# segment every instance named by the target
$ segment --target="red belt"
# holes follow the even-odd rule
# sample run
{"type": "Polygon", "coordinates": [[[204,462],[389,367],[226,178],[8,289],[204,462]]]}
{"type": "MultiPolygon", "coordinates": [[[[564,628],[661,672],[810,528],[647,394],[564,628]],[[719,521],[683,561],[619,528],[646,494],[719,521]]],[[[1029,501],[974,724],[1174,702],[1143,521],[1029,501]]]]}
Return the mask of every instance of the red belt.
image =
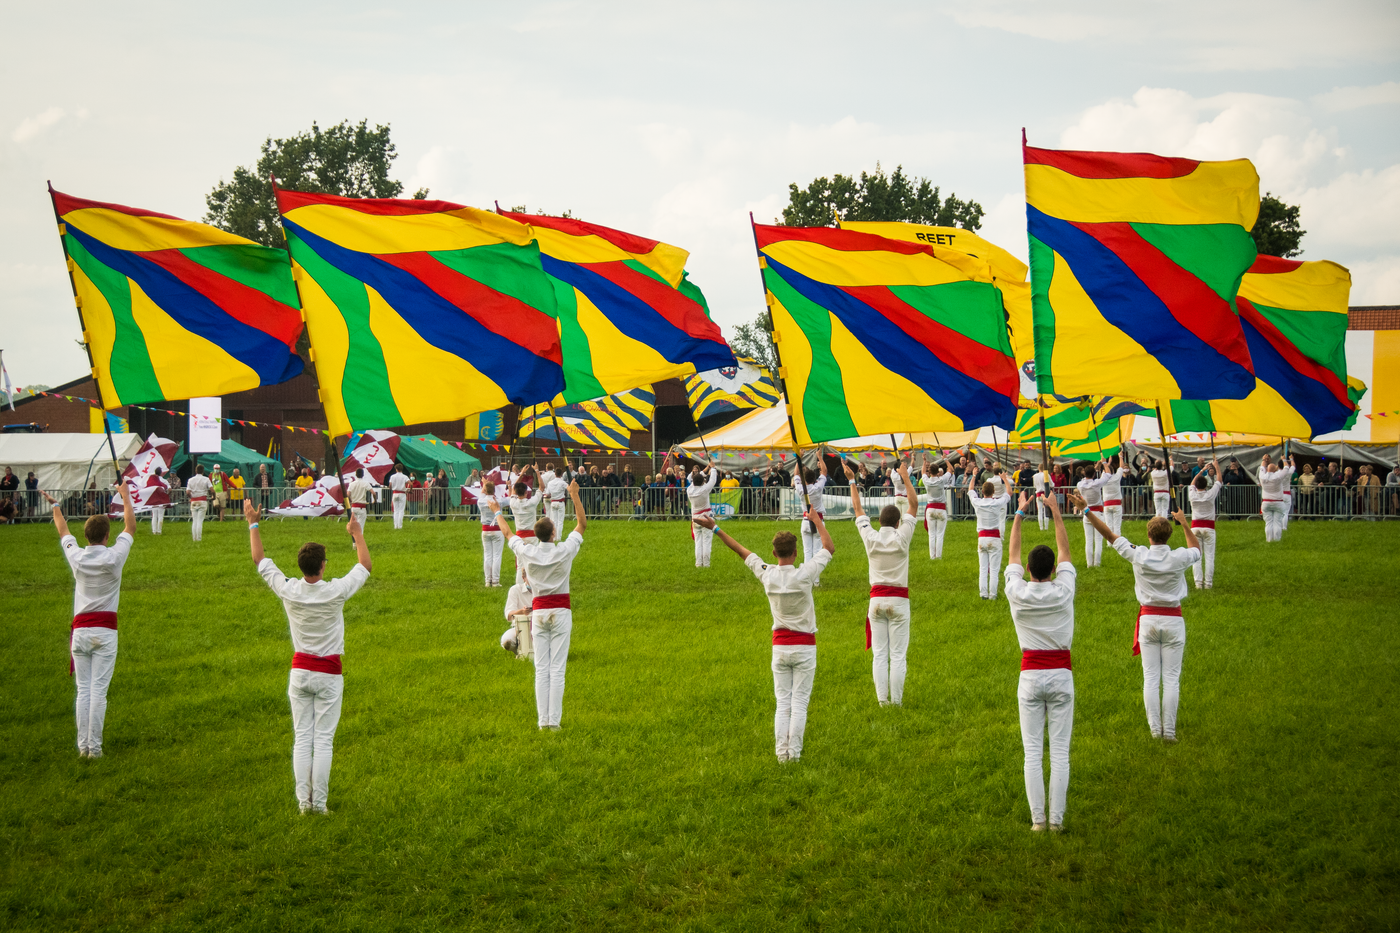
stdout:
{"type": "Polygon", "coordinates": [[[1261,501],[1266,502],[1280,502],[1283,500],[1279,499],[1264,499],[1261,501]]]}
{"type": "Polygon", "coordinates": [[[1144,615],[1155,616],[1182,617],[1182,611],[1179,606],[1175,607],[1140,606],[1135,628],[1133,643],[1133,655],[1140,655],[1140,645],[1139,640],[1140,620],[1144,615]]]}
{"type": "Polygon", "coordinates": [[[1193,517],[1191,524],[1191,528],[1205,528],[1214,529],[1216,524],[1215,520],[1195,519],[1193,517]]]}
{"type": "Polygon", "coordinates": [[[553,503],[564,503],[568,499],[556,498],[549,500],[553,503]]]}
{"type": "Polygon", "coordinates": [[[1113,499],[1111,500],[1105,500],[1104,503],[1105,506],[1122,506],[1122,499],[1113,499]]]}
{"type": "Polygon", "coordinates": [[[872,584],[870,590],[870,598],[887,598],[891,597],[904,598],[908,598],[909,594],[909,590],[907,586],[898,586],[878,584],[872,584]]]}
{"type": "Polygon", "coordinates": [[[1169,495],[1171,490],[1167,489],[1156,489],[1154,488],[1153,492],[1155,496],[1156,495],[1169,495]]]}
{"type": "Polygon", "coordinates": [[[71,629],[75,630],[79,628],[92,627],[104,628],[114,630],[118,629],[117,620],[117,612],[93,612],[81,613],[74,616],[71,629]]]}
{"type": "Polygon", "coordinates": [[[1103,512],[1103,505],[1089,505],[1087,508],[1089,512],[1103,512]]]}
{"type": "Polygon", "coordinates": [[[392,495],[406,495],[406,491],[392,491],[392,495]]]}
{"type": "Polygon", "coordinates": [[[323,656],[295,651],[292,661],[291,668],[338,675],[342,674],[341,654],[323,656]]]}
{"type": "Polygon", "coordinates": [[[192,497],[190,499],[191,502],[200,502],[207,501],[208,497],[206,496],[198,496],[192,497]]]}
{"type": "Polygon", "coordinates": [[[925,508],[932,509],[941,509],[946,510],[946,502],[929,502],[925,508]]]}
{"type": "Polygon", "coordinates": [[[532,610],[563,609],[571,609],[570,594],[564,593],[560,594],[534,596],[532,602],[532,610]]]}
{"type": "Polygon", "coordinates": [[[698,511],[693,511],[692,514],[693,517],[709,513],[713,511],[712,507],[707,507],[698,511]]]}
{"type": "Polygon", "coordinates": [[[532,538],[537,537],[532,530],[525,529],[516,531],[516,536],[522,538],[532,538]]]}
{"type": "Polygon", "coordinates": [[[978,530],[978,537],[991,537],[1000,538],[1001,534],[1000,530],[994,529],[978,530]]]}
{"type": "Polygon", "coordinates": [[[808,633],[798,632],[782,628],[772,630],[772,642],[773,646],[784,645],[816,645],[815,633],[808,633]]]}
{"type": "Polygon", "coordinates": [[[1059,669],[1072,670],[1070,650],[1037,650],[1023,649],[1022,653],[1021,670],[1050,670],[1059,669]]]}
{"type": "Polygon", "coordinates": [[[480,527],[483,532],[491,531],[492,532],[499,532],[499,525],[493,524],[488,525],[484,524],[480,527]]]}

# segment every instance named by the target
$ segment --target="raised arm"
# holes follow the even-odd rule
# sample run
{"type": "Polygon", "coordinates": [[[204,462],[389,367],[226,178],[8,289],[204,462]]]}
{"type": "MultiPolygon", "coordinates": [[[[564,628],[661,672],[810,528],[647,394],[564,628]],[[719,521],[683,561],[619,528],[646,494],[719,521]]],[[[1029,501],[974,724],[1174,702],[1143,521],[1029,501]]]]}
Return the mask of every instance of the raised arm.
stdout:
{"type": "Polygon", "coordinates": [[[129,485],[119,478],[119,484],[120,494],[123,500],[124,532],[133,537],[137,528],[134,510],[131,500],[131,494],[129,485]]]}
{"type": "Polygon", "coordinates": [[[865,514],[862,507],[860,498],[859,485],[856,481],[856,476],[848,461],[843,460],[843,467],[847,480],[852,504],[853,512],[856,518],[863,517],[865,514]]]}
{"type": "Polygon", "coordinates": [[[1029,497],[1023,491],[1020,495],[1018,508],[1014,515],[1008,542],[1008,559],[1009,565],[1021,565],[1022,521],[1025,509],[1029,506],[1029,497]]]}
{"type": "Polygon", "coordinates": [[[751,552],[740,544],[723,530],[712,515],[702,515],[694,519],[694,523],[711,530],[718,536],[723,543],[738,555],[741,560],[746,560],[751,552]]]}
{"type": "Polygon", "coordinates": [[[1052,494],[1043,497],[1052,513],[1055,527],[1056,548],[1057,552],[1056,559],[1057,564],[1071,562],[1071,552],[1068,536],[1060,509],[1057,496],[1052,494]]]}
{"type": "Polygon", "coordinates": [[[259,525],[260,509],[251,501],[245,499],[243,506],[244,514],[250,528],[250,549],[252,559],[255,565],[259,565],[265,556],[264,548],[260,538],[259,525]]]}
{"type": "Polygon", "coordinates": [[[1187,517],[1181,509],[1173,513],[1173,517],[1182,527],[1188,547],[1200,549],[1199,541],[1195,534],[1187,517]]]}
{"type": "Polygon", "coordinates": [[[41,490],[40,493],[46,501],[52,505],[52,517],[55,528],[60,538],[68,536],[70,532],[60,506],[59,501],[50,495],[45,491],[41,490]]]}
{"type": "Polygon", "coordinates": [[[585,511],[582,504],[579,492],[579,488],[576,480],[571,480],[569,487],[569,494],[574,506],[576,519],[576,531],[581,535],[585,533],[587,521],[585,511]]]}
{"type": "Polygon", "coordinates": [[[816,510],[811,510],[811,518],[819,533],[823,548],[829,553],[834,555],[835,548],[834,543],[831,537],[820,512],[816,510]]]}
{"type": "Polygon", "coordinates": [[[1104,538],[1107,543],[1111,545],[1119,536],[1111,531],[1098,513],[1089,510],[1083,497],[1076,493],[1070,493],[1069,498],[1072,503],[1083,510],[1082,514],[1104,538]]]}
{"type": "Polygon", "coordinates": [[[911,515],[916,515],[918,506],[918,495],[917,488],[911,481],[907,464],[901,460],[900,466],[898,471],[903,481],[906,495],[908,513],[911,515]]]}

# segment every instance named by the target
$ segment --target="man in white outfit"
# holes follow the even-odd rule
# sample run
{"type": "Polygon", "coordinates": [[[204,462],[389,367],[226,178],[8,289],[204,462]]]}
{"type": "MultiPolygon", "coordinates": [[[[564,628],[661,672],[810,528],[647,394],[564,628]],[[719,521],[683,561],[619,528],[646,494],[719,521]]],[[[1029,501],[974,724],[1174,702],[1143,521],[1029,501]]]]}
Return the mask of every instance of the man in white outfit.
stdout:
{"type": "Polygon", "coordinates": [[[941,559],[948,520],[947,494],[955,482],[955,477],[946,464],[935,473],[934,461],[928,460],[923,463],[923,483],[927,497],[925,505],[925,518],[929,540],[929,557],[935,560],[941,559]]]}
{"type": "MultiPolygon", "coordinates": [[[[773,565],[765,564],[759,556],[749,551],[722,530],[715,529],[721,540],[742,559],[764,587],[773,619],[771,668],[773,674],[776,705],[774,724],[776,756],[779,762],[800,761],[803,748],[807,715],[816,667],[816,624],[813,590],[817,577],[834,554],[834,546],[820,512],[813,511],[811,520],[821,541],[821,549],[799,568],[796,563],[797,540],[790,532],[777,532],[772,541],[772,552],[778,562],[773,565]]],[[[711,515],[700,520],[714,529],[715,523],[711,515]]]]}
{"type": "Polygon", "coordinates": [[[1173,745],[1177,741],[1176,725],[1180,691],[1180,680],[1186,635],[1181,605],[1188,594],[1184,570],[1202,559],[1199,543],[1183,512],[1177,511],[1173,517],[1183,528],[1187,547],[1172,549],[1169,544],[1172,533],[1172,520],[1156,516],[1148,522],[1147,531],[1150,547],[1134,547],[1127,539],[1112,532],[1096,514],[1090,520],[1102,526],[1099,530],[1114,549],[1134,566],[1136,596],[1140,604],[1132,652],[1141,655],[1144,675],[1144,701],[1151,735],[1173,745]]]}
{"type": "Polygon", "coordinates": [[[713,516],[710,495],[718,480],[718,471],[711,466],[702,471],[701,466],[695,465],[689,475],[686,490],[692,520],[691,525],[691,532],[694,543],[695,567],[700,568],[708,568],[711,564],[712,543],[714,534],[710,527],[700,523],[699,519],[706,516],[713,516]],[[703,478],[707,473],[708,479],[703,478]]]}
{"type": "Polygon", "coordinates": [[[136,521],[127,484],[120,481],[119,488],[123,503],[123,530],[109,548],[110,520],[106,515],[91,515],[83,525],[87,547],[79,547],[75,537],[70,533],[58,501],[41,489],[41,494],[52,506],[52,519],[75,582],[70,641],[70,671],[75,675],[77,744],[80,757],[99,758],[104,754],[102,744],[108,690],[114,672],[118,645],[117,619],[122,571],[134,540],[136,521]]]}
{"type": "MultiPolygon", "coordinates": [[[[530,495],[528,486],[523,479],[534,467],[527,465],[513,484],[513,491],[505,503],[512,516],[516,536],[525,539],[523,543],[532,544],[535,537],[534,528],[537,522],[538,507],[543,495],[543,486],[538,484],[534,493],[530,495]]],[[[514,581],[517,585],[523,582],[522,566],[517,560],[514,581]]]]}
{"type": "Polygon", "coordinates": [[[495,482],[487,479],[483,485],[483,495],[477,501],[481,520],[481,535],[483,550],[484,585],[488,587],[499,587],[504,540],[500,525],[500,517],[503,509],[495,493],[495,482]]]}
{"type": "Polygon", "coordinates": [[[345,650],[343,604],[367,582],[373,565],[360,522],[353,516],[346,526],[356,548],[357,562],[343,578],[325,580],[326,546],[312,541],[302,545],[297,556],[300,578],[285,577],[273,560],[265,556],[259,532],[259,508],[245,499],[243,510],[249,526],[251,555],[260,575],[282,602],[288,618],[294,652],[291,664],[288,692],[294,729],[293,766],[297,801],[301,813],[327,813],[328,785],[332,763],[334,738],[341,712],[343,693],[342,656],[345,650]]]}
{"type": "Polygon", "coordinates": [[[393,528],[402,530],[407,500],[406,495],[409,482],[408,476],[403,473],[400,465],[396,463],[393,468],[393,472],[388,478],[388,484],[391,490],[393,528]]]}
{"type": "Polygon", "coordinates": [[[195,472],[191,477],[186,487],[190,505],[192,540],[197,542],[202,540],[202,532],[204,520],[207,513],[212,485],[211,480],[205,475],[203,465],[196,465],[195,472]]]}
{"type": "Polygon", "coordinates": [[[1187,491],[1192,511],[1191,528],[1199,542],[1203,558],[1192,566],[1195,588],[1212,588],[1215,565],[1216,537],[1217,499],[1223,487],[1218,460],[1213,459],[1209,471],[1202,469],[1198,471],[1187,491]]]}
{"type": "Polygon", "coordinates": [[[366,477],[364,468],[356,468],[355,477],[346,487],[346,494],[352,518],[360,524],[363,530],[367,516],[367,507],[372,485],[366,477]]]}
{"type": "MultiPolygon", "coordinates": [[[[161,535],[163,530],[163,520],[165,509],[165,505],[156,505],[151,507],[151,530],[153,535],[161,535]]],[[[168,491],[171,487],[170,483],[165,479],[163,468],[156,467],[152,476],[147,482],[147,488],[154,488],[168,491]]]]}
{"type": "Polygon", "coordinates": [[[969,475],[967,494],[976,516],[978,561],[979,565],[979,598],[995,600],[1003,550],[1002,536],[1007,505],[1010,500],[1009,494],[994,495],[994,487],[990,480],[982,483],[982,496],[978,495],[972,490],[978,474],[973,470],[969,475]]]}
{"type": "Polygon", "coordinates": [[[530,631],[533,599],[533,593],[527,580],[509,587],[504,608],[504,615],[510,626],[501,636],[502,648],[511,651],[517,659],[533,659],[533,639],[530,631]]]}
{"type": "Polygon", "coordinates": [[[1103,488],[1109,480],[1109,474],[1106,469],[1103,474],[1095,476],[1093,467],[1089,465],[1082,465],[1076,469],[1083,475],[1076,485],[1085,503],[1083,522],[1085,538],[1086,567],[1097,567],[1101,565],[1103,546],[1103,540],[1089,520],[1090,513],[1102,515],[1104,510],[1104,497],[1103,488]]]}
{"type": "Polygon", "coordinates": [[[535,543],[531,544],[512,533],[508,523],[501,522],[501,530],[516,558],[516,563],[528,577],[532,591],[531,631],[536,675],[535,689],[539,730],[560,731],[567,663],[572,631],[570,580],[572,563],[583,543],[586,520],[576,481],[569,484],[568,491],[575,509],[576,527],[562,542],[555,544],[556,529],[550,519],[540,519],[533,528],[535,543]]]}
{"type": "MultiPolygon", "coordinates": [[[[866,620],[866,648],[873,651],[873,677],[878,701],[881,706],[900,706],[906,677],[911,618],[908,585],[909,551],[916,527],[917,496],[904,499],[905,508],[888,504],[879,511],[880,528],[876,530],[861,506],[859,485],[848,461],[844,466],[850,492],[856,527],[866,550],[869,568],[870,598],[866,620]]],[[[902,461],[897,469],[907,488],[915,488],[909,481],[907,466],[902,461]]]]}
{"type": "MultiPolygon", "coordinates": [[[[805,491],[810,501],[810,509],[805,502],[801,526],[801,535],[804,563],[814,560],[821,548],[821,539],[811,515],[814,511],[824,519],[825,511],[823,491],[828,481],[828,472],[821,449],[818,449],[818,471],[803,468],[799,458],[795,474],[793,478],[793,486],[802,502],[805,482],[805,491]]],[[[820,587],[821,567],[816,567],[813,587],[820,587]]]]}
{"type": "Polygon", "coordinates": [[[546,513],[556,528],[562,528],[565,520],[568,497],[568,484],[571,477],[566,463],[562,474],[555,472],[553,463],[546,463],[546,471],[540,475],[540,481],[546,503],[546,513]]]}
{"type": "Polygon", "coordinates": [[[1285,526],[1285,511],[1286,505],[1284,491],[1289,488],[1295,468],[1290,457],[1285,471],[1272,461],[1269,455],[1264,454],[1258,477],[1262,495],[1261,510],[1265,524],[1266,542],[1276,542],[1280,540],[1285,526]]]}
{"type": "Polygon", "coordinates": [[[1149,476],[1153,492],[1153,499],[1156,517],[1167,519],[1170,515],[1171,493],[1171,472],[1174,467],[1174,460],[1169,457],[1165,464],[1162,460],[1155,461],[1155,468],[1150,471],[1149,476]]]}
{"type": "Polygon", "coordinates": [[[1034,474],[1032,481],[1036,502],[1037,516],[1040,530],[1044,531],[1049,529],[1052,514],[1046,498],[1054,498],[1054,485],[1048,462],[1042,464],[1041,469],[1034,474]]]}
{"type": "Polygon", "coordinates": [[[1123,518],[1123,503],[1122,480],[1130,474],[1129,468],[1121,462],[1120,455],[1115,455],[1101,464],[1103,482],[1101,492],[1105,524],[1116,534],[1121,533],[1123,518]]]}
{"type": "Polygon", "coordinates": [[[1077,575],[1071,561],[1068,537],[1055,494],[1043,497],[1055,523],[1056,551],[1043,544],[1032,549],[1023,568],[1021,560],[1023,520],[1030,501],[1022,492],[1010,535],[1009,561],[1005,572],[1007,600],[1023,655],[1017,693],[1023,746],[1024,783],[1032,816],[1032,831],[1062,832],[1070,770],[1069,754],[1072,734],[1075,696],[1071,656],[1074,627],[1074,603],[1077,575]],[[1042,745],[1048,733],[1050,762],[1049,803],[1047,814],[1042,745]]]}

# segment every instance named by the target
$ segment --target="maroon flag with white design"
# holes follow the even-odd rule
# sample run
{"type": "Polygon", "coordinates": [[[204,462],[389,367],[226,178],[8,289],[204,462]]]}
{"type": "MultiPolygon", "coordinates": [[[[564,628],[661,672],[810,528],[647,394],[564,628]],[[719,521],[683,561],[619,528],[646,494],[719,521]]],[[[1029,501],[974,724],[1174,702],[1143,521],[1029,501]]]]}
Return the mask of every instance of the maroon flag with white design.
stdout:
{"type": "MultiPolygon", "coordinates": [[[[168,475],[170,464],[178,450],[178,445],[171,440],[159,437],[152,432],[122,474],[122,480],[131,489],[131,498],[134,511],[139,512],[170,505],[169,482],[155,473],[157,468],[168,475]]],[[[113,497],[108,513],[113,516],[120,516],[124,510],[120,495],[113,497]]]]}
{"type": "Polygon", "coordinates": [[[320,479],[303,493],[292,500],[286,500],[279,506],[269,510],[269,514],[296,517],[309,517],[338,516],[344,513],[341,480],[332,476],[327,476],[320,479]]]}
{"type": "Polygon", "coordinates": [[[342,460],[342,475],[346,485],[354,480],[356,469],[363,468],[371,486],[383,486],[395,462],[401,441],[400,435],[383,429],[363,432],[355,448],[342,460]]]}
{"type": "MultiPolygon", "coordinates": [[[[515,482],[522,480],[522,474],[511,473],[508,467],[497,466],[485,474],[472,486],[462,485],[461,490],[461,505],[474,505],[480,497],[484,496],[484,482],[488,480],[495,483],[496,495],[503,501],[512,494],[515,482]]],[[[531,494],[538,479],[534,472],[530,471],[523,479],[527,487],[527,495],[531,494]]]]}

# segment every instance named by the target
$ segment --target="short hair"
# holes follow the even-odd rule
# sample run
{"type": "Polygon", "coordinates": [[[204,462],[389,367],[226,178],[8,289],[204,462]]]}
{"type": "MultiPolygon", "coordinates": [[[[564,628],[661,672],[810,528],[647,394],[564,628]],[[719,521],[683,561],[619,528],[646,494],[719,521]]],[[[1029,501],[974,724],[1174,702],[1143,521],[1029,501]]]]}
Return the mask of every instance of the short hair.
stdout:
{"type": "Polygon", "coordinates": [[[982,487],[982,496],[985,498],[990,498],[994,491],[994,485],[989,481],[983,483],[982,487]]]}
{"type": "Polygon", "coordinates": [[[1164,544],[1170,539],[1172,532],[1172,521],[1160,516],[1155,516],[1148,522],[1147,531],[1149,541],[1153,544],[1164,544]]]}
{"type": "Polygon", "coordinates": [[[547,543],[552,542],[555,532],[555,526],[551,519],[546,517],[540,519],[535,523],[534,528],[535,535],[539,541],[547,543]]]}
{"type": "Polygon", "coordinates": [[[797,538],[791,531],[779,531],[772,539],[773,552],[778,558],[795,557],[797,545],[797,538]]]}
{"type": "Polygon", "coordinates": [[[898,527],[901,520],[901,511],[897,505],[889,504],[881,508],[879,515],[880,524],[884,527],[898,527]]]}
{"type": "Polygon", "coordinates": [[[1194,485],[1201,490],[1205,490],[1209,484],[1209,477],[1206,470],[1202,470],[1198,472],[1194,481],[1194,485]]]}
{"type": "Polygon", "coordinates": [[[195,470],[196,474],[203,475],[205,471],[203,465],[197,464],[195,470]]]}
{"type": "Polygon", "coordinates": [[[322,574],[326,560],[326,549],[324,545],[314,542],[307,542],[299,549],[297,557],[297,565],[306,577],[314,577],[322,574]]]}
{"type": "Polygon", "coordinates": [[[545,466],[546,470],[550,471],[554,471],[554,464],[551,460],[551,462],[547,462],[545,466]]]}
{"type": "Polygon", "coordinates": [[[356,468],[355,474],[357,478],[363,478],[364,474],[363,468],[356,468]]]}
{"type": "Polygon", "coordinates": [[[110,532],[110,521],[106,515],[93,515],[87,519],[84,525],[84,535],[89,544],[99,544],[106,541],[110,532]]]}
{"type": "Polygon", "coordinates": [[[805,483],[809,485],[815,483],[817,478],[817,471],[808,467],[803,473],[805,483]]]}
{"type": "Polygon", "coordinates": [[[487,479],[483,484],[483,491],[487,494],[494,494],[495,490],[495,482],[487,479]]]}
{"type": "Polygon", "coordinates": [[[1049,546],[1041,544],[1032,548],[1028,556],[1026,565],[1033,579],[1041,581],[1047,580],[1055,570],[1055,554],[1049,546]]]}
{"type": "Polygon", "coordinates": [[[528,488],[524,482],[519,482],[519,481],[514,484],[514,492],[519,496],[524,496],[528,488]]]}

